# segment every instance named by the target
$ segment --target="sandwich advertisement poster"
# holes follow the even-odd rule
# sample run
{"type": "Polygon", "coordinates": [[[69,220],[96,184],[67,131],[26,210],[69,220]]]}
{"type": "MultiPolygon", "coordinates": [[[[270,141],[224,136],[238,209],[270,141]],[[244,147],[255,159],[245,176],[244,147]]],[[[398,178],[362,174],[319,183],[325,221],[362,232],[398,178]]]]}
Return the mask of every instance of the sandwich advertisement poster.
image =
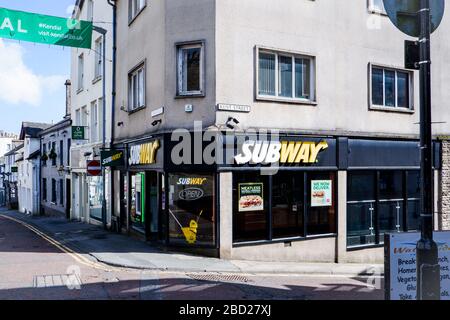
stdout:
{"type": "Polygon", "coordinates": [[[323,207],[332,206],[332,180],[312,180],[311,183],[311,207],[323,207]]]}
{"type": "Polygon", "coordinates": [[[263,188],[263,183],[245,183],[243,184],[239,184],[239,212],[258,211],[264,211],[263,188]]]}

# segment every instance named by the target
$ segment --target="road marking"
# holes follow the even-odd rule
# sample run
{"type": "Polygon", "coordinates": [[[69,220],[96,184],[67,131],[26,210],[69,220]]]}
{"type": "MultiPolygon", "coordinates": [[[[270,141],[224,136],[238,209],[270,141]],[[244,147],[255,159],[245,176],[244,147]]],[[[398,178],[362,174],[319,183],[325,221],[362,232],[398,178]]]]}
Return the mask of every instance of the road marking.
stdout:
{"type": "Polygon", "coordinates": [[[120,271],[125,269],[121,269],[113,267],[107,267],[99,263],[93,262],[76,252],[54,239],[39,230],[31,225],[25,222],[15,218],[7,216],[3,214],[0,214],[0,217],[13,221],[21,225],[30,230],[63,252],[67,254],[73,258],[73,259],[79,263],[92,268],[99,269],[110,272],[115,271],[120,271]]]}

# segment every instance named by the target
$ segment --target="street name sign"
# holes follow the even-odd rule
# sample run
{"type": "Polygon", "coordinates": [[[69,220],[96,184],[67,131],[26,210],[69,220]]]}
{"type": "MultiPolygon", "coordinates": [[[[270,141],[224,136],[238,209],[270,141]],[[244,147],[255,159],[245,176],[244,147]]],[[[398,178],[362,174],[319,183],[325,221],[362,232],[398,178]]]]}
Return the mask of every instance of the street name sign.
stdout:
{"type": "MultiPolygon", "coordinates": [[[[385,287],[387,300],[416,300],[417,295],[416,256],[416,250],[417,242],[420,238],[420,233],[415,232],[411,233],[394,233],[385,235],[385,287]]],[[[441,300],[450,300],[450,232],[435,232],[433,237],[437,244],[440,269],[441,300]]]]}
{"type": "MultiPolygon", "coordinates": [[[[389,18],[392,22],[399,30],[408,35],[414,37],[420,37],[420,25],[419,20],[420,0],[383,0],[386,12],[389,18]]],[[[439,26],[443,18],[445,6],[445,0],[430,0],[431,18],[431,33],[433,33],[439,26]]]]}
{"type": "Polygon", "coordinates": [[[85,21],[68,18],[64,18],[25,12],[0,8],[0,37],[15,40],[54,45],[82,48],[91,48],[93,26],[92,22],[85,21]]]}

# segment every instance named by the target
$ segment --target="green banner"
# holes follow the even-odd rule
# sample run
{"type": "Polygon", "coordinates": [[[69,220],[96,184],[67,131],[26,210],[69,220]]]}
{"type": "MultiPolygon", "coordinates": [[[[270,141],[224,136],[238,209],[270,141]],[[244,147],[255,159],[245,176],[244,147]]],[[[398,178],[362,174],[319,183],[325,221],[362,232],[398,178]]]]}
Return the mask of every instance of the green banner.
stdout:
{"type": "Polygon", "coordinates": [[[91,48],[93,26],[91,22],[77,20],[69,18],[63,18],[24,12],[0,8],[0,37],[15,40],[26,41],[47,44],[83,48],[91,48]]]}
{"type": "Polygon", "coordinates": [[[72,140],[85,140],[85,127],[83,126],[72,126],[72,140]]]}

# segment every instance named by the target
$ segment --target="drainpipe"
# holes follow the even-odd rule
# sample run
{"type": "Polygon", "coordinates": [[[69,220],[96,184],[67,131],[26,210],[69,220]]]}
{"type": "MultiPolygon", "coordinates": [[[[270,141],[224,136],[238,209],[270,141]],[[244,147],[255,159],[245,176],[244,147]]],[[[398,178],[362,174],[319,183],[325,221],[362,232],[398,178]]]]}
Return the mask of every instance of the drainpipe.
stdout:
{"type": "MultiPolygon", "coordinates": [[[[106,38],[107,30],[103,28],[97,26],[93,26],[93,30],[101,34],[103,38],[103,50],[102,54],[103,56],[102,60],[103,62],[102,71],[103,69],[102,78],[102,97],[103,95],[102,104],[102,124],[103,128],[102,133],[102,150],[104,150],[106,146],[106,125],[105,127],[106,121],[106,38]]],[[[106,198],[105,191],[106,193],[105,176],[105,170],[106,169],[102,168],[102,220],[103,228],[107,229],[106,204],[106,198]]]]}
{"type": "MultiPolygon", "coordinates": [[[[112,6],[113,12],[113,18],[112,25],[113,29],[112,40],[113,41],[112,48],[113,51],[112,56],[112,85],[111,108],[111,130],[110,145],[112,149],[114,145],[115,127],[115,115],[116,93],[116,66],[117,44],[117,9],[116,0],[108,0],[108,5],[112,6]]],[[[115,199],[114,195],[115,191],[114,184],[114,168],[111,168],[111,202],[110,200],[111,208],[111,219],[114,215],[115,207],[115,199]]],[[[119,233],[121,229],[117,226],[119,233]]]]}

